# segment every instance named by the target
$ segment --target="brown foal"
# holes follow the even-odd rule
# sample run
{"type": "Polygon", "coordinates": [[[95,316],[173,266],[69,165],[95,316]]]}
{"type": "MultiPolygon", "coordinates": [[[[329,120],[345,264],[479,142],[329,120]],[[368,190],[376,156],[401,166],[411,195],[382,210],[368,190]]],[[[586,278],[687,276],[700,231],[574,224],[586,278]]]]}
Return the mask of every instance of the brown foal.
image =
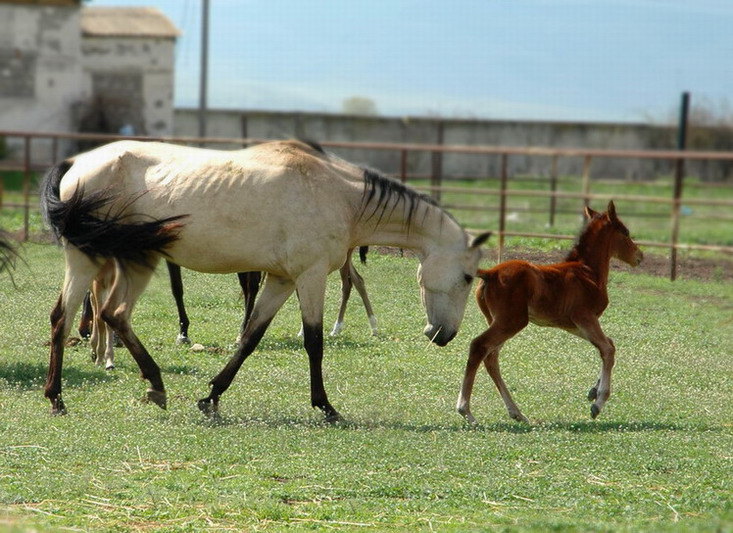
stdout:
{"type": "Polygon", "coordinates": [[[476,422],[470,411],[470,399],[477,369],[483,363],[499,391],[510,417],[518,421],[530,423],[517,406],[501,376],[499,365],[499,352],[504,343],[525,328],[530,323],[563,329],[592,343],[599,351],[602,362],[600,377],[588,394],[592,418],[596,418],[609,398],[611,390],[611,376],[615,354],[615,346],[611,339],[605,335],[598,321],[609,303],[607,289],[610,259],[614,257],[632,266],[637,266],[644,256],[629,235],[629,231],[617,216],[614,204],[610,201],[606,213],[599,213],[585,207],[586,224],[575,246],[563,262],[549,265],[537,265],[524,261],[514,260],[502,263],[488,270],[479,270],[478,275],[481,279],[476,291],[476,298],[489,326],[487,330],[472,341],[457,406],[458,412],[472,424],[476,422]]]}

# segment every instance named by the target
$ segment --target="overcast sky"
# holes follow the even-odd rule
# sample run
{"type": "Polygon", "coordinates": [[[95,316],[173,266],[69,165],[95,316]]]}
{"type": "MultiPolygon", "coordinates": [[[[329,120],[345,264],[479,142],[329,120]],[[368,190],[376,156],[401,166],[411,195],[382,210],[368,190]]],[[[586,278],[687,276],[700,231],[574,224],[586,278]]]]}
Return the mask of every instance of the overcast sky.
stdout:
{"type": "MultiPolygon", "coordinates": [[[[673,121],[682,91],[691,91],[693,103],[704,101],[710,107],[727,106],[733,93],[733,0],[211,0],[209,106],[215,108],[340,111],[344,100],[355,95],[372,99],[381,115],[421,115],[476,118],[626,121],[673,121]]],[[[198,90],[201,0],[92,0],[89,5],[143,5],[159,7],[183,33],[176,51],[176,105],[197,106],[198,90]]]]}

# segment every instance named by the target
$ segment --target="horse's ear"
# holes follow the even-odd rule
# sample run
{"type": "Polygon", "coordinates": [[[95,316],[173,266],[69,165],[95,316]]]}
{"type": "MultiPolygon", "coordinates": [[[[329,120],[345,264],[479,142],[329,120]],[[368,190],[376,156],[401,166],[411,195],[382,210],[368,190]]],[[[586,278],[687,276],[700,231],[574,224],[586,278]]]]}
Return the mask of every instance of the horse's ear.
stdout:
{"type": "Polygon", "coordinates": [[[598,213],[588,206],[585,206],[584,210],[584,214],[586,218],[590,220],[591,219],[596,215],[598,214],[598,213]]]}
{"type": "Polygon", "coordinates": [[[473,249],[479,247],[485,243],[490,237],[493,232],[488,232],[482,233],[474,237],[471,241],[469,247],[473,249]]]}
{"type": "Polygon", "coordinates": [[[610,200],[607,208],[607,212],[609,220],[613,221],[618,220],[613,200],[610,200]]]}

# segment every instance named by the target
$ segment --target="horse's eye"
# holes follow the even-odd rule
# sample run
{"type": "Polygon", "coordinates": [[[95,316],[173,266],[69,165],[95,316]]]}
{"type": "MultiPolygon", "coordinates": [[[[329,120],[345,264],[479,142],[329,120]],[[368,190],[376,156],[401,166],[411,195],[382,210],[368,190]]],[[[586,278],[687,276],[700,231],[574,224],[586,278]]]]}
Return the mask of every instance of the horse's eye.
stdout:
{"type": "Polygon", "coordinates": [[[464,274],[464,279],[467,284],[471,284],[474,278],[470,275],[468,274],[464,274]]]}

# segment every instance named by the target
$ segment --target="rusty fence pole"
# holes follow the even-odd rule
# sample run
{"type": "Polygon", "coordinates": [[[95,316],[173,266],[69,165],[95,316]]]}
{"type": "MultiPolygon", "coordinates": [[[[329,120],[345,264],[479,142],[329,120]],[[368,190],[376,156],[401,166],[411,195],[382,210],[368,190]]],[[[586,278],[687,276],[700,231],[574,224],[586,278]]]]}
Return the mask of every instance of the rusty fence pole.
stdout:
{"type": "MultiPolygon", "coordinates": [[[[671,214],[670,260],[670,281],[676,280],[677,260],[677,246],[679,235],[680,211],[685,169],[685,162],[684,158],[678,158],[675,163],[675,169],[673,195],[673,200],[671,214]]],[[[689,110],[690,96],[689,92],[683,92],[682,97],[678,129],[677,146],[678,150],[682,151],[686,149],[687,131],[689,110]]]]}
{"type": "Polygon", "coordinates": [[[590,155],[586,155],[584,158],[582,178],[582,191],[583,197],[584,207],[588,207],[590,202],[590,174],[592,159],[590,155]]]}
{"type": "Polygon", "coordinates": [[[557,198],[555,194],[557,190],[558,172],[558,156],[553,154],[551,162],[550,190],[552,194],[550,198],[550,203],[549,226],[553,228],[555,221],[555,217],[557,206],[557,198]]]}
{"type": "Polygon", "coordinates": [[[400,179],[402,183],[407,183],[407,161],[408,151],[404,148],[400,150],[400,179]]]}
{"type": "Polygon", "coordinates": [[[23,207],[24,211],[23,234],[22,240],[25,242],[29,239],[29,221],[30,199],[31,160],[31,136],[27,135],[24,138],[24,166],[23,189],[23,207]]]}
{"type": "MultiPolygon", "coordinates": [[[[442,151],[433,151],[432,154],[431,189],[431,195],[436,201],[440,202],[441,198],[441,192],[440,188],[442,183],[442,177],[443,155],[442,151]]],[[[444,125],[443,121],[438,121],[436,125],[437,129],[436,134],[437,139],[436,144],[441,145],[443,144],[444,136],[444,125]]]]}
{"type": "Polygon", "coordinates": [[[508,176],[508,154],[502,152],[501,157],[500,192],[499,221],[499,239],[498,262],[502,262],[505,237],[506,221],[507,186],[508,176]]]}

